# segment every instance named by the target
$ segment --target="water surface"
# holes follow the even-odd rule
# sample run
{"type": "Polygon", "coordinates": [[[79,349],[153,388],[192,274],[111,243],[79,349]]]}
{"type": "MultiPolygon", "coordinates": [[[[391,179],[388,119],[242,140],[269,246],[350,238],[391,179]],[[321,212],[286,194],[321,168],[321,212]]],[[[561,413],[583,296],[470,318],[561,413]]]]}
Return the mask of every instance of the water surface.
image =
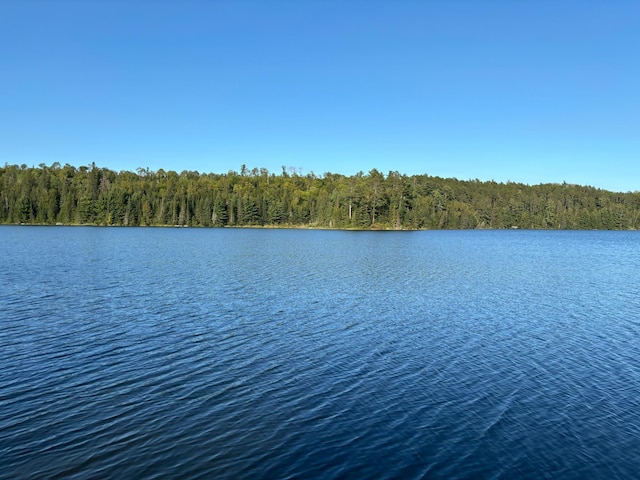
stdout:
{"type": "Polygon", "coordinates": [[[0,226],[0,478],[528,478],[630,478],[640,471],[640,234],[636,232],[499,231],[353,232],[340,231],[0,226]]]}

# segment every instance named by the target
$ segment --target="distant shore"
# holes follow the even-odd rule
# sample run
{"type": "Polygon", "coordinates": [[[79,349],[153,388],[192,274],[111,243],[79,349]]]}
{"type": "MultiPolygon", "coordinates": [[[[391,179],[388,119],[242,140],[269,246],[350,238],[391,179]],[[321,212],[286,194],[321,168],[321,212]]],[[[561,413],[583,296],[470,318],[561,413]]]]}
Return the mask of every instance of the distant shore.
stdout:
{"type": "Polygon", "coordinates": [[[127,226],[162,226],[276,228],[382,231],[501,229],[568,230],[640,230],[640,192],[615,193],[595,188],[564,183],[533,185],[473,180],[464,181],[423,175],[406,176],[398,172],[382,173],[376,170],[351,176],[327,173],[321,176],[282,172],[278,175],[256,168],[221,174],[143,170],[116,172],[93,165],[79,168],[55,165],[36,168],[13,165],[0,166],[0,224],[127,226]]]}
{"type": "Polygon", "coordinates": [[[182,228],[205,229],[257,229],[272,230],[277,229],[288,230],[312,230],[377,232],[408,232],[429,231],[466,230],[470,231],[475,230],[491,231],[508,230],[520,230],[559,231],[563,230],[570,231],[638,231],[634,228],[624,229],[582,229],[538,228],[523,228],[514,226],[507,228],[468,228],[464,229],[442,228],[438,229],[434,228],[421,228],[417,229],[403,228],[386,228],[382,227],[364,228],[341,228],[317,226],[289,225],[251,225],[221,226],[217,227],[211,226],[189,225],[116,225],[70,223],[66,224],[60,223],[53,224],[31,223],[15,223],[11,224],[5,223],[0,226],[49,227],[84,227],[107,228],[182,228]]]}

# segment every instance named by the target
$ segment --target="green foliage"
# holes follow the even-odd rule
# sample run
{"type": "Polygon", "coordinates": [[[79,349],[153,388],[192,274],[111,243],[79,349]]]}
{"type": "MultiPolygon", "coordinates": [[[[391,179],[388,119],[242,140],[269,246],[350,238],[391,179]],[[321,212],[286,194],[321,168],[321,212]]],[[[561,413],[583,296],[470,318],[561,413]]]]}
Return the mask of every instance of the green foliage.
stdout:
{"type": "Polygon", "coordinates": [[[178,225],[212,227],[235,226],[289,226],[364,229],[465,229],[488,228],[593,229],[640,229],[640,192],[616,193],[589,187],[564,184],[529,185],[447,179],[427,175],[407,176],[394,171],[385,175],[375,169],[349,177],[333,173],[303,175],[285,168],[279,176],[264,169],[249,169],[243,165],[240,173],[231,170],[226,174],[201,174],[197,172],[152,171],[140,168],[133,172],[116,172],[93,165],[78,167],[56,164],[31,167],[5,164],[0,170],[0,223],[128,225],[178,225]]]}

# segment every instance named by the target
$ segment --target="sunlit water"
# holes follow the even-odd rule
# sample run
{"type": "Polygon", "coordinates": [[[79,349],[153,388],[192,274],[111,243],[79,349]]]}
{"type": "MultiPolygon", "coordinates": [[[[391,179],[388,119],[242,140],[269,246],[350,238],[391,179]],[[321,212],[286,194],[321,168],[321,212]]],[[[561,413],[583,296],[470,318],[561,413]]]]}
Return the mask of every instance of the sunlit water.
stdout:
{"type": "Polygon", "coordinates": [[[640,232],[486,231],[369,232],[280,230],[42,227],[0,227],[0,477],[9,478],[627,478],[640,473],[640,232]]]}

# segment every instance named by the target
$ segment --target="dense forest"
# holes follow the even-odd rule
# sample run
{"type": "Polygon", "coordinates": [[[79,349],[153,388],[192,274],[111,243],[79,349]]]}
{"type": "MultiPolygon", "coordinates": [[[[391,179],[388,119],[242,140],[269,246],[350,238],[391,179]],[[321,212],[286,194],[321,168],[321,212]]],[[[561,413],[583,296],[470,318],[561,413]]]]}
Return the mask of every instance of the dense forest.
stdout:
{"type": "Polygon", "coordinates": [[[376,170],[351,176],[328,173],[318,176],[312,173],[303,175],[290,167],[275,175],[262,168],[247,169],[243,164],[240,172],[233,171],[223,174],[144,170],[115,172],[95,165],[77,167],[55,163],[50,166],[29,167],[5,164],[0,170],[0,223],[13,224],[166,225],[217,227],[228,226],[279,226],[358,229],[465,229],[488,228],[585,229],[636,229],[640,227],[640,192],[616,193],[585,186],[558,184],[527,185],[523,184],[456,180],[423,175],[406,176],[397,172],[382,173],[376,170]]]}

